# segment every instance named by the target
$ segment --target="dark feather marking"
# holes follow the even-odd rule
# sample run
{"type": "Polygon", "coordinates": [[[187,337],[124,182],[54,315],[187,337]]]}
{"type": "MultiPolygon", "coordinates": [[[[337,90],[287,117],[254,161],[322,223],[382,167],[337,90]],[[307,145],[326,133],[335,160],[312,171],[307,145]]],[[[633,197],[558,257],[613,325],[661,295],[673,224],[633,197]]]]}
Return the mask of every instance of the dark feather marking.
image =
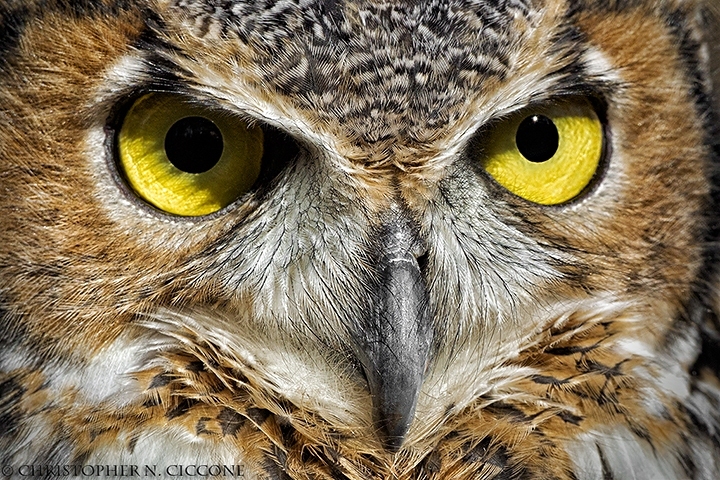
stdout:
{"type": "Polygon", "coordinates": [[[205,370],[205,363],[199,360],[196,360],[191,362],[187,364],[186,369],[191,372],[195,373],[199,373],[205,370]]]}
{"type": "Polygon", "coordinates": [[[168,385],[173,380],[173,376],[168,372],[164,372],[154,376],[148,388],[151,389],[162,387],[168,385]]]}
{"type": "Polygon", "coordinates": [[[595,349],[599,346],[599,342],[590,346],[584,347],[578,346],[558,347],[545,350],[545,353],[552,355],[563,356],[574,355],[572,354],[580,353],[582,354],[587,353],[595,349]]]}
{"type": "Polygon", "coordinates": [[[157,397],[153,395],[148,398],[143,402],[142,406],[146,408],[151,408],[157,406],[161,404],[161,400],[157,397]]]}
{"type": "Polygon", "coordinates": [[[248,408],[245,414],[245,416],[258,426],[260,426],[272,415],[270,411],[266,409],[258,408],[248,408]]]}
{"type": "Polygon", "coordinates": [[[509,457],[506,448],[502,445],[493,445],[492,438],[486,436],[482,441],[473,447],[471,444],[465,444],[463,449],[467,451],[463,458],[464,461],[470,463],[477,463],[481,462],[487,464],[500,468],[504,471],[507,467],[509,457]]]}
{"type": "Polygon", "coordinates": [[[539,384],[560,385],[568,383],[568,379],[559,379],[551,376],[539,375],[533,375],[531,378],[532,381],[539,384]]]}
{"type": "Polygon", "coordinates": [[[273,455],[268,455],[267,457],[265,469],[273,480],[293,480],[286,472],[284,467],[287,461],[287,455],[283,450],[276,446],[273,447],[273,455]]]}
{"type": "Polygon", "coordinates": [[[21,384],[11,377],[0,383],[0,436],[6,436],[13,432],[16,428],[18,423],[17,413],[13,411],[13,406],[17,405],[20,400],[27,390],[21,384]]]}
{"type": "Polygon", "coordinates": [[[685,405],[679,403],[675,405],[681,413],[688,419],[693,428],[688,428],[688,431],[701,432],[706,437],[712,440],[713,444],[718,448],[720,448],[720,435],[716,432],[711,432],[706,422],[695,414],[692,410],[688,409],[685,405]]]}
{"type": "Polygon", "coordinates": [[[686,453],[682,453],[679,457],[685,473],[689,479],[694,479],[698,478],[698,473],[697,466],[690,456],[686,453]]]}
{"type": "Polygon", "coordinates": [[[578,416],[566,411],[561,411],[558,415],[558,417],[562,419],[564,422],[569,423],[576,425],[580,424],[584,418],[582,416],[578,416]]]}
{"type": "MultiPolygon", "coordinates": [[[[716,332],[712,331],[707,328],[700,328],[700,336],[702,344],[700,353],[690,370],[694,377],[704,369],[708,369],[717,375],[720,370],[720,355],[717,354],[720,352],[720,339],[716,332]]],[[[695,320],[701,325],[704,323],[704,320],[695,320]]]]}
{"type": "Polygon", "coordinates": [[[429,472],[434,473],[439,472],[442,465],[442,459],[440,454],[437,450],[433,450],[423,461],[424,468],[429,472]]]}
{"type": "Polygon", "coordinates": [[[602,468],[602,476],[603,480],[614,480],[614,476],[600,447],[596,445],[597,451],[601,462],[602,468]]]}
{"type": "Polygon", "coordinates": [[[166,412],[165,417],[168,419],[173,419],[186,414],[192,407],[198,403],[199,401],[187,398],[183,398],[178,404],[177,406],[166,412]]]}
{"type": "Polygon", "coordinates": [[[620,368],[623,363],[625,363],[625,360],[619,362],[615,365],[611,367],[595,361],[591,360],[586,360],[588,361],[578,363],[578,369],[581,371],[596,373],[600,373],[607,378],[624,375],[620,368]]]}
{"type": "Polygon", "coordinates": [[[325,464],[330,470],[333,479],[340,480],[348,480],[347,475],[343,471],[340,462],[341,454],[335,449],[331,447],[327,447],[317,453],[325,464]]]}
{"type": "Polygon", "coordinates": [[[132,437],[128,443],[128,449],[130,454],[132,455],[134,452],[139,437],[135,436],[133,437],[132,437]]]}
{"type": "Polygon", "coordinates": [[[211,420],[211,418],[209,417],[201,417],[196,424],[195,432],[198,437],[202,434],[211,434],[212,432],[206,429],[207,421],[211,420]]]}
{"type": "Polygon", "coordinates": [[[287,449],[294,447],[297,443],[297,439],[295,435],[296,431],[288,417],[276,415],[276,421],[279,427],[282,436],[283,444],[287,449]]]}
{"type": "Polygon", "coordinates": [[[229,408],[224,408],[218,415],[217,419],[222,431],[223,436],[228,435],[236,436],[237,431],[243,426],[246,420],[241,414],[229,408]]]}
{"type": "Polygon", "coordinates": [[[271,457],[266,457],[264,468],[265,471],[268,476],[268,480],[293,480],[271,457]]]}
{"type": "Polygon", "coordinates": [[[496,402],[485,408],[485,411],[490,414],[499,417],[504,417],[513,422],[522,423],[527,422],[532,419],[515,406],[502,402],[496,402]]]}

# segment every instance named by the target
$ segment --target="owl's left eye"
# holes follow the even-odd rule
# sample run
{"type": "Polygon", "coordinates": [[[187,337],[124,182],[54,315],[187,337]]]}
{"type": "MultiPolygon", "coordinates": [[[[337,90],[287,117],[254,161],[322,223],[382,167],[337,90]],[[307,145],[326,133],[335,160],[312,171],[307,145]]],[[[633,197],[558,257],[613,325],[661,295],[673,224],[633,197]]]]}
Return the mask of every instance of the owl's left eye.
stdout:
{"type": "Polygon", "coordinates": [[[159,209],[172,214],[184,216],[198,216],[210,214],[224,208],[252,187],[260,175],[263,155],[263,130],[257,126],[251,126],[240,119],[193,103],[181,96],[153,92],[137,99],[126,114],[117,138],[118,167],[130,186],[139,197],[159,209]]]}
{"type": "Polygon", "coordinates": [[[555,205],[567,202],[577,197],[590,185],[601,163],[604,147],[604,129],[592,102],[585,98],[577,98],[519,112],[494,125],[484,132],[480,154],[482,167],[501,185],[514,194],[532,202],[545,205],[555,205]]]}

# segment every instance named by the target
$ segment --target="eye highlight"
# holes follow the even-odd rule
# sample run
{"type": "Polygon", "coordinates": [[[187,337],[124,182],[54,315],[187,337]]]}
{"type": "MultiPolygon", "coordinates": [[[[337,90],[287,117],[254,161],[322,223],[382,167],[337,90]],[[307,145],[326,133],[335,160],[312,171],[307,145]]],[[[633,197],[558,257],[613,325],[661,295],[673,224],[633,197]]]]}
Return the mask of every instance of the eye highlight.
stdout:
{"type": "Polygon", "coordinates": [[[488,131],[482,142],[481,163],[484,169],[501,185],[516,195],[535,203],[546,205],[562,204],[578,196],[590,183],[599,167],[603,152],[604,142],[603,126],[591,102],[583,97],[572,100],[519,112],[497,124],[488,131]]]}
{"type": "Polygon", "coordinates": [[[251,189],[260,174],[263,152],[263,130],[257,126],[250,126],[240,119],[194,104],[182,96],[162,93],[151,93],[137,99],[126,114],[117,137],[118,167],[130,186],[139,197],[160,210],[180,216],[199,216],[217,212],[251,189]]]}

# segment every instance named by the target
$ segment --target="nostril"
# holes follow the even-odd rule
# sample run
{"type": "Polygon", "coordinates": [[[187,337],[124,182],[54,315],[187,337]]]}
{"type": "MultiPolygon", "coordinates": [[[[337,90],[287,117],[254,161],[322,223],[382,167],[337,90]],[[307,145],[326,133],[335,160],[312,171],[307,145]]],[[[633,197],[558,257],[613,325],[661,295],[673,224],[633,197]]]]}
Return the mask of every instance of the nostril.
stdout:
{"type": "Polygon", "coordinates": [[[417,257],[417,260],[419,268],[424,277],[425,273],[426,275],[426,271],[428,263],[428,255],[427,250],[425,253],[417,257]]]}

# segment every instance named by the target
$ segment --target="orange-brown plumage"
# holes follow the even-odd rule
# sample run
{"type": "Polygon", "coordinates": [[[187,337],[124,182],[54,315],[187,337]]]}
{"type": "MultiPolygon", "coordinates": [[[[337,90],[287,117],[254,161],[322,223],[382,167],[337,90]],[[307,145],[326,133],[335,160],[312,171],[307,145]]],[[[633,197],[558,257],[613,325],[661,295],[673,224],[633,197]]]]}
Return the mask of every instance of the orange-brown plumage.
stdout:
{"type": "Polygon", "coordinates": [[[700,1],[433,1],[422,5],[374,0],[325,2],[174,0],[107,2],[0,2],[0,462],[16,470],[22,464],[179,464],[241,465],[248,479],[470,479],[713,478],[720,467],[719,290],[717,253],[719,209],[716,6],[700,1]],[[263,128],[266,138],[262,172],[251,190],[210,216],[180,217],[157,210],[126,182],[117,144],[124,117],[135,99],[158,91],[197,103],[211,115],[232,115],[263,128]],[[548,207],[510,192],[482,168],[486,137],[513,114],[577,99],[592,104],[603,124],[604,154],[594,178],[573,200],[548,207]]]}

